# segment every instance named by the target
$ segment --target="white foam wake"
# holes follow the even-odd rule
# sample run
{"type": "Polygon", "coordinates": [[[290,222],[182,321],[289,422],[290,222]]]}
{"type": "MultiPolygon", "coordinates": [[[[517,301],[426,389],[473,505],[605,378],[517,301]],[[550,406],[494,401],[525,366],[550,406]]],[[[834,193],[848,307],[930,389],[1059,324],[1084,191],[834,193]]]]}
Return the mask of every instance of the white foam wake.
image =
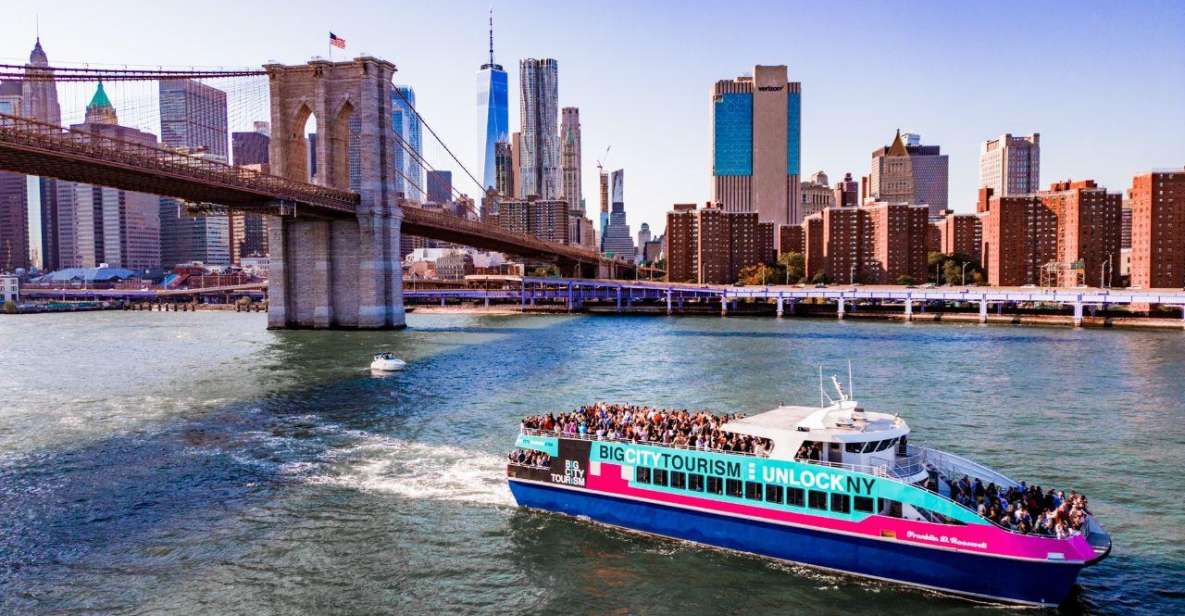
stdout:
{"type": "Polygon", "coordinates": [[[311,482],[360,490],[393,494],[408,498],[470,502],[489,505],[513,506],[514,502],[506,482],[504,460],[498,456],[474,452],[456,447],[434,445],[364,434],[355,445],[332,452],[325,473],[308,478],[311,482]]]}

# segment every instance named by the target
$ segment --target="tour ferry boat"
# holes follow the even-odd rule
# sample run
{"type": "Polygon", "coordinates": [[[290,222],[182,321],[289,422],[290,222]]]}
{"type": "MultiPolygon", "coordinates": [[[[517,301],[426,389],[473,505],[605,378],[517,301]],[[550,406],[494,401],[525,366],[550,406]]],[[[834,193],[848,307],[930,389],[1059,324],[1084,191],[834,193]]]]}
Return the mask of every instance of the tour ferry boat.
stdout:
{"type": "Polygon", "coordinates": [[[976,479],[1004,490],[1022,485],[1000,473],[954,454],[909,444],[910,427],[897,415],[866,411],[832,377],[840,398],[821,400],[820,407],[785,406],[722,424],[721,431],[764,439],[773,446],[754,455],[607,439],[522,428],[516,446],[544,464],[508,464],[509,486],[519,506],[569,515],[628,529],[832,570],[990,601],[1050,606],[1064,602],[1082,568],[1104,559],[1110,552],[1112,541],[1090,514],[1073,535],[1062,537],[1009,530],[950,498],[950,480],[976,479]]]}

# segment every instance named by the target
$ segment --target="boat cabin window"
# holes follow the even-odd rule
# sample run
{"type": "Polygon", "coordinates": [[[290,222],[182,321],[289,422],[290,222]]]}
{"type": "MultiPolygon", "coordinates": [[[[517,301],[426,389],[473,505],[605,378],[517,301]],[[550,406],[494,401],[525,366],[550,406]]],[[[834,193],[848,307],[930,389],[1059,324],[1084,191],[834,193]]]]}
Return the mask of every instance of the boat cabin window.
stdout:
{"type": "Polygon", "coordinates": [[[677,488],[682,489],[686,488],[686,473],[679,471],[670,471],[670,486],[673,488],[677,488]]]}
{"type": "Polygon", "coordinates": [[[707,476],[707,491],[714,494],[723,494],[723,481],[721,477],[707,476]]]}
{"type": "Polygon", "coordinates": [[[765,485],[765,501],[780,504],[784,502],[783,494],[784,490],[782,486],[770,484],[765,485]]]}
{"type": "Polygon", "coordinates": [[[819,461],[823,459],[823,443],[816,441],[804,441],[795,455],[795,459],[799,459],[819,461]]]}
{"type": "Polygon", "coordinates": [[[646,467],[636,467],[635,474],[635,481],[638,483],[650,483],[650,469],[646,467]]]}
{"type": "Polygon", "coordinates": [[[831,496],[831,510],[836,512],[845,513],[850,513],[851,509],[850,504],[850,496],[846,494],[832,493],[831,496]]]}
{"type": "Polygon", "coordinates": [[[871,497],[861,496],[854,496],[854,509],[859,512],[872,513],[874,510],[874,502],[871,497]]]}
{"type": "Polygon", "coordinates": [[[753,500],[762,500],[763,484],[756,482],[745,482],[745,498],[753,500]]]}
{"type": "Polygon", "coordinates": [[[703,492],[705,488],[704,483],[704,476],[699,474],[691,474],[688,478],[688,488],[693,491],[703,492]]]}
{"type": "Polygon", "coordinates": [[[727,479],[725,483],[727,495],[739,498],[742,496],[742,484],[740,480],[734,479],[727,479]]]}
{"type": "Polygon", "coordinates": [[[805,505],[805,494],[804,489],[792,487],[786,488],[787,504],[793,506],[801,507],[805,505]]]}
{"type": "Polygon", "coordinates": [[[660,486],[666,486],[668,483],[668,478],[667,471],[663,469],[654,469],[652,474],[653,484],[660,486]]]}
{"type": "Polygon", "coordinates": [[[897,455],[902,456],[908,456],[908,447],[907,436],[901,436],[897,444],[897,455]]]}
{"type": "Polygon", "coordinates": [[[902,517],[902,503],[893,499],[881,498],[878,501],[878,510],[881,515],[898,518],[902,517]]]}
{"type": "Polygon", "coordinates": [[[814,490],[810,490],[808,494],[808,506],[814,509],[827,510],[827,493],[825,492],[814,490]]]}

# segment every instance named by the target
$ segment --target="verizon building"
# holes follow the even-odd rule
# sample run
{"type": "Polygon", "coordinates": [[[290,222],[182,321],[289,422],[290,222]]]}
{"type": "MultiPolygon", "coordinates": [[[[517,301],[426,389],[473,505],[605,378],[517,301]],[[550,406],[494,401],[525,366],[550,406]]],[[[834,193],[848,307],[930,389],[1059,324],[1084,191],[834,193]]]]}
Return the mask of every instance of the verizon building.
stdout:
{"type": "Polygon", "coordinates": [[[754,66],[753,75],[718,81],[711,90],[713,139],[712,168],[714,201],[721,204],[725,212],[756,212],[760,221],[777,224],[800,224],[802,216],[799,208],[801,120],[801,83],[787,81],[787,66],[754,66]]]}

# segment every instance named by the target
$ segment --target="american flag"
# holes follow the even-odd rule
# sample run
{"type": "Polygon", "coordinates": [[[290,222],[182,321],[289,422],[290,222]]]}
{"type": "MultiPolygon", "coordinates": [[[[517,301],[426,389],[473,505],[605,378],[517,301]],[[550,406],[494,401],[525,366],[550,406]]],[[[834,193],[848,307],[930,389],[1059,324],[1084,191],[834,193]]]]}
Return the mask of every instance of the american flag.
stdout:
{"type": "Polygon", "coordinates": [[[329,40],[331,45],[342,49],[346,49],[346,40],[337,36],[331,32],[329,34],[329,40]]]}

